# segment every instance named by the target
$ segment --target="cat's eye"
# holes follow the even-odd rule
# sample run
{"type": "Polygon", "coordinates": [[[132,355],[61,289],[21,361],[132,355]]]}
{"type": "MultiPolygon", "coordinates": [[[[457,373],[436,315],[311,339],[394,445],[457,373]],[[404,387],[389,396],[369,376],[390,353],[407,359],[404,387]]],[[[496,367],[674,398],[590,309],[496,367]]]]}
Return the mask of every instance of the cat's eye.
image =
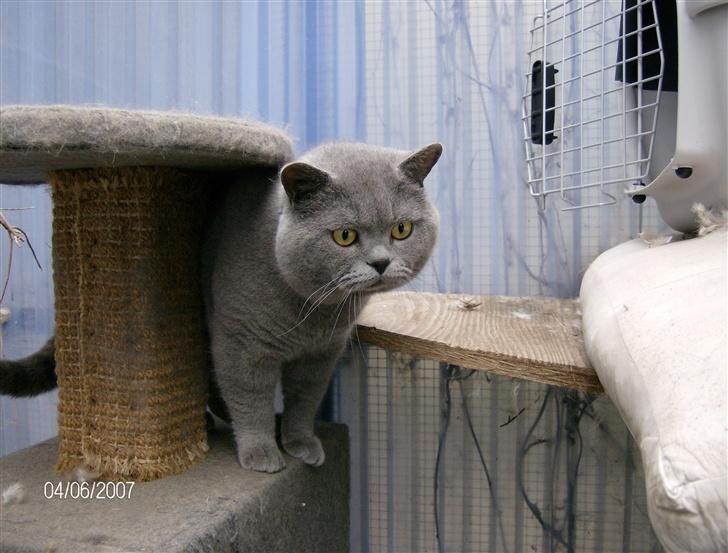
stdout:
{"type": "Polygon", "coordinates": [[[391,227],[391,235],[394,239],[399,240],[403,240],[410,236],[411,232],[412,234],[413,224],[409,221],[404,221],[397,224],[391,227]]]}
{"type": "Polygon", "coordinates": [[[345,229],[337,229],[332,232],[333,240],[339,245],[345,247],[349,246],[355,242],[357,237],[357,232],[353,229],[343,228],[345,229]]]}

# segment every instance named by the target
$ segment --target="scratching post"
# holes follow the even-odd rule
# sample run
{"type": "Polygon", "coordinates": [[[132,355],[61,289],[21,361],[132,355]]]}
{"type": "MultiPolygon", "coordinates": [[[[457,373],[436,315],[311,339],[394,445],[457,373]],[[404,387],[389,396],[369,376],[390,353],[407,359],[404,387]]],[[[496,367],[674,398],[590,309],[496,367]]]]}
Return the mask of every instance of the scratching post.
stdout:
{"type": "Polygon", "coordinates": [[[198,265],[202,226],[202,184],[172,168],[124,168],[54,171],[50,173],[54,205],[53,253],[56,294],[56,356],[60,390],[59,413],[60,451],[58,469],[70,469],[85,461],[93,470],[121,478],[146,480],[179,472],[203,458],[207,447],[205,422],[206,386],[206,357],[198,265]]]}
{"type": "Polygon", "coordinates": [[[5,106],[0,109],[0,182],[22,184],[51,182],[53,201],[53,269],[56,315],[55,343],[59,393],[59,470],[72,469],[83,463],[111,480],[148,480],[183,471],[204,458],[207,447],[205,418],[207,355],[199,269],[206,197],[210,189],[233,172],[236,186],[245,186],[245,173],[262,168],[276,169],[291,158],[291,143],[281,130],[237,119],[207,118],[190,115],[62,106],[5,106]]]}

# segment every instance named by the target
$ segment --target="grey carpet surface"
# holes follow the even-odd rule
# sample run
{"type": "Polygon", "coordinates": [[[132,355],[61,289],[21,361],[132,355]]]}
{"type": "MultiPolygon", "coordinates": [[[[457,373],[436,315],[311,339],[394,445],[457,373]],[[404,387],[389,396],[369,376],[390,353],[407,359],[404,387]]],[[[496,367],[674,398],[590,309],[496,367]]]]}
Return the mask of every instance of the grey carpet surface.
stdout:
{"type": "Polygon", "coordinates": [[[281,166],[292,158],[292,143],[284,131],[270,125],[244,119],[202,116],[185,113],[140,111],[88,106],[54,105],[0,105],[0,182],[22,184],[45,182],[47,170],[123,166],[169,166],[189,169],[228,170],[253,166],[281,166]]]}
{"type": "Polygon", "coordinates": [[[181,474],[150,482],[136,484],[131,490],[131,499],[46,499],[43,494],[46,481],[55,485],[62,481],[52,468],[57,456],[58,441],[54,439],[0,459],[0,472],[3,490],[17,482],[24,487],[25,501],[0,507],[0,551],[11,553],[28,552],[169,552],[223,553],[242,552],[308,553],[347,552],[349,547],[349,456],[347,427],[336,424],[322,424],[316,428],[328,457],[322,467],[311,467],[286,456],[287,469],[272,475],[244,471],[237,463],[232,436],[224,431],[213,431],[210,436],[211,449],[205,462],[181,474]]]}

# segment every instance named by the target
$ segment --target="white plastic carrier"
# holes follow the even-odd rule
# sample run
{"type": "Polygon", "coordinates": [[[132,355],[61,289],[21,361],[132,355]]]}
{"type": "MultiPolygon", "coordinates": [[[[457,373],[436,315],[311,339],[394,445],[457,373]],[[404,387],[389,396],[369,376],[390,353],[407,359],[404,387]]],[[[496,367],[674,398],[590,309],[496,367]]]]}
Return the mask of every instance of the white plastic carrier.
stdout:
{"type": "Polygon", "coordinates": [[[619,2],[600,0],[544,0],[542,12],[534,18],[523,102],[523,125],[530,194],[545,202],[549,195],[558,195],[566,210],[615,204],[619,194],[628,193],[639,204],[649,195],[655,199],[663,219],[674,228],[687,233],[697,227],[692,205],[699,202],[712,209],[728,209],[728,0],[626,0],[619,2]]]}

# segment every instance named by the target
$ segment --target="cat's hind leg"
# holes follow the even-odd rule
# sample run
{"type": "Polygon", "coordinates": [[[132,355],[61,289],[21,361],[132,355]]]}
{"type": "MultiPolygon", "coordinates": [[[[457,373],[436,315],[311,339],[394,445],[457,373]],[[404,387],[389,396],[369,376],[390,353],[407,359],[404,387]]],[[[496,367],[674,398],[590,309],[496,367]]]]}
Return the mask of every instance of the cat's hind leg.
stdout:
{"type": "Polygon", "coordinates": [[[273,473],[282,470],[285,466],[285,462],[275,440],[274,394],[280,371],[280,365],[268,357],[252,355],[241,349],[237,342],[212,334],[212,349],[215,374],[222,397],[227,407],[234,433],[239,461],[243,468],[263,472],[273,473]]]}
{"type": "Polygon", "coordinates": [[[284,410],[282,420],[282,445],[286,452],[292,456],[301,459],[309,465],[320,466],[325,461],[325,454],[320,441],[314,432],[314,419],[318,408],[325,394],[338,357],[341,351],[339,346],[318,355],[303,357],[284,365],[282,369],[282,387],[284,399],[284,410]]]}

